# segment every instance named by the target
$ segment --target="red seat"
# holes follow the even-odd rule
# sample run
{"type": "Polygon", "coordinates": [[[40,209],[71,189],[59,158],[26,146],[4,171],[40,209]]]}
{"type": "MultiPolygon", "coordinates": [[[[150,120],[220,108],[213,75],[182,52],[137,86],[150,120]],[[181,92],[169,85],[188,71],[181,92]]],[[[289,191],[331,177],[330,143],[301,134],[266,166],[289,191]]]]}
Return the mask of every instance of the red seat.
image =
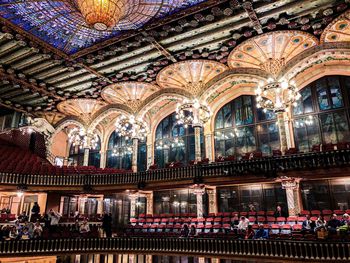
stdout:
{"type": "Polygon", "coordinates": [[[321,211],[319,210],[311,210],[311,215],[316,216],[317,216],[321,215],[321,211]]]}
{"type": "Polygon", "coordinates": [[[304,216],[309,215],[310,215],[310,211],[306,210],[302,210],[300,213],[300,215],[304,216]]]}
{"type": "Polygon", "coordinates": [[[331,215],[332,213],[332,211],[328,209],[324,210],[322,210],[322,215],[331,215]]]}

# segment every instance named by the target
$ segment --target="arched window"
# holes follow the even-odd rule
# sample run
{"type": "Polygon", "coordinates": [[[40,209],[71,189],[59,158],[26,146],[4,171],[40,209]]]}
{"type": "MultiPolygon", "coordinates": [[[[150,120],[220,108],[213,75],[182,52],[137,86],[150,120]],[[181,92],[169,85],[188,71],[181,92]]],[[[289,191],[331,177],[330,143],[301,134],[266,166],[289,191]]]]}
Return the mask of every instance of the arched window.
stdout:
{"type": "Polygon", "coordinates": [[[91,148],[89,152],[89,166],[94,166],[98,168],[100,167],[100,158],[101,142],[100,137],[98,137],[98,141],[95,148],[91,148]]]}
{"type": "MultiPolygon", "coordinates": [[[[155,140],[155,163],[160,167],[165,167],[168,163],[177,161],[181,162],[185,164],[190,161],[195,160],[195,143],[194,130],[191,126],[186,129],[181,125],[177,124],[176,114],[172,113],[161,121],[157,127],[156,131],[155,140]]],[[[203,158],[204,154],[203,135],[201,134],[202,156],[203,158]]]]}
{"type": "Polygon", "coordinates": [[[84,160],[84,148],[79,147],[79,145],[72,146],[74,145],[72,144],[71,144],[69,152],[69,165],[83,166],[84,160]]]}
{"type": "Polygon", "coordinates": [[[114,131],[111,135],[108,142],[107,158],[107,162],[106,166],[109,168],[113,168],[124,169],[130,170],[132,167],[132,140],[126,140],[125,137],[121,137],[114,131]]]}
{"type": "Polygon", "coordinates": [[[335,144],[341,142],[350,141],[349,136],[349,105],[350,77],[334,76],[328,76],[320,79],[303,88],[300,92],[302,96],[297,106],[293,108],[293,124],[295,144],[301,151],[310,151],[314,145],[325,144],[335,144]]]}
{"type": "Polygon", "coordinates": [[[255,96],[244,95],[233,100],[222,107],[218,112],[215,119],[215,156],[239,156],[259,149],[264,154],[270,154],[273,149],[279,149],[280,147],[278,127],[277,127],[275,114],[271,111],[263,111],[265,110],[255,108],[255,96]]]}

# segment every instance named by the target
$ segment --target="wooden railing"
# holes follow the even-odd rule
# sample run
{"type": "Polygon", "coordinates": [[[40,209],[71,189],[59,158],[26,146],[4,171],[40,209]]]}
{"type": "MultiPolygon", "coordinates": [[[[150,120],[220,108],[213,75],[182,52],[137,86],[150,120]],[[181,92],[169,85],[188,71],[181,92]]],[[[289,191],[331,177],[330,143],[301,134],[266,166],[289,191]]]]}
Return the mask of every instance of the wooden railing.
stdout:
{"type": "Polygon", "coordinates": [[[30,185],[71,186],[87,186],[136,184],[160,181],[185,180],[189,180],[197,178],[201,178],[225,176],[236,176],[249,174],[258,176],[271,177],[275,177],[279,173],[294,171],[302,171],[320,169],[325,169],[350,166],[350,150],[339,150],[341,151],[321,152],[309,153],[276,157],[269,157],[253,160],[214,163],[203,165],[198,165],[175,168],[161,169],[136,173],[112,174],[96,174],[48,175],[17,174],[5,173],[0,173],[0,184],[30,185]]]}
{"type": "Polygon", "coordinates": [[[328,242],[277,240],[243,240],[192,238],[140,238],[121,237],[119,238],[100,238],[86,239],[82,238],[72,239],[36,240],[0,241],[0,256],[7,257],[32,255],[59,254],[68,253],[73,254],[99,252],[100,253],[124,252],[131,253],[172,253],[225,256],[236,256],[287,259],[312,260],[322,261],[325,260],[333,260],[349,262],[350,258],[350,243],[346,242],[328,242]]]}

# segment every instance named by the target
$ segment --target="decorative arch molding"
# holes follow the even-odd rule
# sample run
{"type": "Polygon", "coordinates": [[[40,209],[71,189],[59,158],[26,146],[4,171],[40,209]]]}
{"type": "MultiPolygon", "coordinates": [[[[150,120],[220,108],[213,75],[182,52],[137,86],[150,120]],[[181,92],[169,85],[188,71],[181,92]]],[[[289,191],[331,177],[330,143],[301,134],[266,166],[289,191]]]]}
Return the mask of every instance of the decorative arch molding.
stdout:
{"type": "Polygon", "coordinates": [[[50,136],[48,145],[48,149],[51,153],[51,146],[56,135],[62,131],[67,127],[71,125],[72,125],[76,126],[80,128],[84,128],[85,127],[82,121],[78,118],[71,117],[67,117],[58,122],[55,128],[55,132],[50,136]]]}
{"type": "Polygon", "coordinates": [[[313,65],[320,64],[327,62],[334,61],[343,61],[350,60],[348,55],[350,52],[350,42],[333,42],[331,43],[324,43],[318,46],[313,47],[296,56],[292,59],[290,61],[283,69],[280,74],[281,76],[285,76],[290,79],[294,77],[306,69],[313,65]]]}
{"type": "Polygon", "coordinates": [[[347,10],[336,18],[330,23],[327,26],[324,30],[320,38],[320,42],[322,43],[331,42],[346,41],[350,39],[349,33],[350,31],[350,10],[347,10]]]}
{"type": "Polygon", "coordinates": [[[96,113],[92,122],[90,123],[89,128],[89,129],[94,130],[101,121],[107,117],[111,115],[116,113],[119,114],[124,114],[128,115],[133,113],[128,109],[130,108],[125,105],[121,104],[110,104],[112,105],[107,105],[107,106],[101,109],[96,113]]]}

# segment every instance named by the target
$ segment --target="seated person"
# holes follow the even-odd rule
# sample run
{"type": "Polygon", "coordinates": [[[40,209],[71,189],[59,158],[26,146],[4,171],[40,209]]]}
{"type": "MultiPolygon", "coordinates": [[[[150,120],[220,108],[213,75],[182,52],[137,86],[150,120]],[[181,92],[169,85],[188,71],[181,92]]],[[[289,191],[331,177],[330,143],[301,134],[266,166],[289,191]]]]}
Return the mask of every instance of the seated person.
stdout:
{"type": "Polygon", "coordinates": [[[327,226],[328,231],[332,234],[336,233],[337,229],[341,226],[341,223],[339,219],[338,221],[336,214],[333,214],[330,220],[328,221],[327,226]]]}
{"type": "Polygon", "coordinates": [[[9,237],[9,239],[15,240],[13,239],[19,239],[20,237],[19,233],[15,227],[11,227],[13,228],[10,228],[9,237]]]}
{"type": "Polygon", "coordinates": [[[29,216],[27,216],[25,211],[24,211],[18,216],[18,220],[22,223],[27,222],[29,218],[27,217],[29,216]]]}
{"type": "Polygon", "coordinates": [[[189,231],[189,232],[188,236],[193,237],[197,235],[196,229],[194,225],[192,225],[189,231]]]}
{"type": "Polygon", "coordinates": [[[80,227],[80,233],[83,234],[90,232],[90,230],[89,225],[86,219],[85,218],[81,226],[80,227]]]}
{"type": "Polygon", "coordinates": [[[244,216],[241,216],[238,226],[238,230],[241,232],[245,232],[247,229],[249,225],[249,219],[244,216]]]}
{"type": "Polygon", "coordinates": [[[254,239],[267,239],[269,236],[268,231],[264,229],[264,228],[263,224],[260,224],[259,227],[258,231],[257,229],[254,236],[254,239]]]}
{"type": "Polygon", "coordinates": [[[187,224],[184,224],[184,225],[181,231],[181,237],[188,237],[189,233],[189,229],[187,224]]]}
{"type": "Polygon", "coordinates": [[[254,230],[252,229],[252,225],[248,225],[247,230],[246,230],[244,239],[253,239],[253,238],[255,234],[254,230]]]}
{"type": "Polygon", "coordinates": [[[34,226],[33,233],[33,237],[36,238],[40,238],[42,235],[43,229],[39,221],[37,221],[34,226]]]}
{"type": "Polygon", "coordinates": [[[324,218],[321,214],[318,219],[316,221],[315,232],[319,231],[321,228],[325,228],[326,227],[326,223],[327,223],[324,219],[324,218]]]}
{"type": "Polygon", "coordinates": [[[307,220],[303,221],[302,226],[302,231],[304,232],[313,233],[315,228],[315,222],[310,219],[310,215],[307,215],[306,219],[307,220]]]}
{"type": "Polygon", "coordinates": [[[20,234],[22,240],[30,239],[30,235],[29,231],[27,227],[23,227],[22,232],[20,234]]]}
{"type": "Polygon", "coordinates": [[[275,218],[280,217],[286,217],[286,215],[282,209],[283,208],[279,205],[278,204],[274,213],[274,216],[275,218]]]}

